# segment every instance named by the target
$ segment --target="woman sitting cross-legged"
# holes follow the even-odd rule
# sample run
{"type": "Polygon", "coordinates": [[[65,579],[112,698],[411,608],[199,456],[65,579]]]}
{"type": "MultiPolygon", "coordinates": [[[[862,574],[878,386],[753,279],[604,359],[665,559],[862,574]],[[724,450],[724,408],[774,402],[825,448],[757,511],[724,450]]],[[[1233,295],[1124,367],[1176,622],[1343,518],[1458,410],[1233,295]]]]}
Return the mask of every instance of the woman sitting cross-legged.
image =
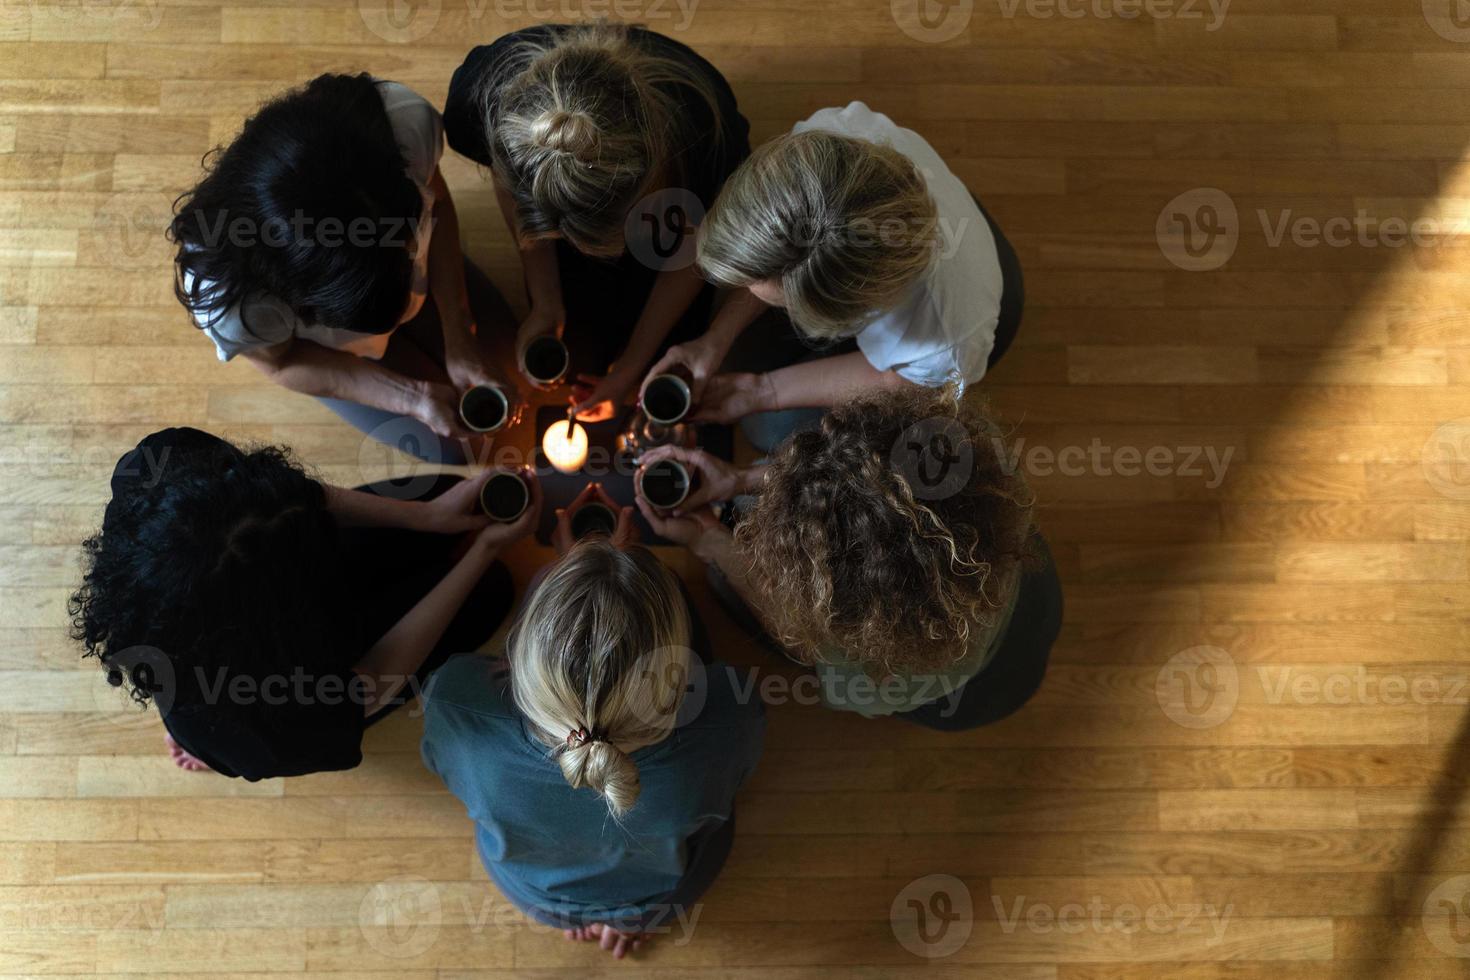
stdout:
{"type": "Polygon", "coordinates": [[[991,723],[1019,709],[1039,687],[1062,618],[1062,592],[1048,549],[1033,525],[1032,495],[1008,461],[999,431],[979,405],[949,389],[914,388],[865,395],[834,408],[814,431],[797,432],[775,453],[762,473],[740,474],[719,463],[695,457],[703,482],[756,492],[754,507],[741,518],[734,535],[704,507],[665,517],[638,501],[655,532],[683,543],[709,564],[711,583],[736,620],[792,658],[815,668],[826,705],[871,716],[892,714],[935,729],[956,730],[991,723]]]}
{"type": "Polygon", "coordinates": [[[814,427],[824,410],[861,391],[912,386],[973,385],[1001,358],[1019,329],[1024,303],[1023,275],[1014,249],[965,185],[924,137],[859,102],[822,110],[757,149],[726,182],[718,200],[699,230],[698,263],[705,276],[734,290],[703,336],[670,349],[651,369],[650,375],[681,367],[690,377],[702,420],[741,423],[752,443],[768,453],[793,430],[814,427]]]}
{"type": "Polygon", "coordinates": [[[629,511],[611,539],[598,535],[572,545],[563,514],[557,536],[566,554],[542,573],[508,637],[504,661],[474,655],[454,659],[438,672],[428,691],[423,756],[476,821],[478,850],[492,880],[515,905],[539,923],[565,929],[568,938],[596,939],[618,958],[653,935],[691,926],[697,903],[720,871],[733,839],[735,794],[756,765],[762,746],[764,715],[759,698],[740,698],[727,670],[706,669],[699,652],[705,642],[677,578],[647,550],[633,543],[629,511]]]}
{"type": "Polygon", "coordinates": [[[179,765],[252,780],[352,768],[361,762],[363,730],[418,693],[424,678],[452,653],[474,649],[488,640],[512,605],[513,583],[496,554],[535,526],[539,489],[525,517],[513,524],[493,524],[475,511],[483,478],[434,477],[413,502],[393,497],[405,488],[386,484],[351,491],[314,481],[278,447],[243,449],[196,429],[175,428],[152,434],[118,461],[101,532],[85,541],[85,580],[70,601],[75,635],[137,703],[155,703],[164,722],[172,755],[179,765]]]}
{"type": "Polygon", "coordinates": [[[487,278],[463,259],[455,204],[439,168],[444,142],[441,116],[425,99],[401,84],[359,75],[325,74],[262,105],[231,143],[212,154],[204,178],[180,199],[168,234],[176,246],[176,294],[225,362],[240,355],[285,388],[313,396],[358,430],[433,462],[463,463],[477,436],[462,422],[457,408],[464,389],[499,378],[498,362],[509,363],[511,312],[487,278]]]}

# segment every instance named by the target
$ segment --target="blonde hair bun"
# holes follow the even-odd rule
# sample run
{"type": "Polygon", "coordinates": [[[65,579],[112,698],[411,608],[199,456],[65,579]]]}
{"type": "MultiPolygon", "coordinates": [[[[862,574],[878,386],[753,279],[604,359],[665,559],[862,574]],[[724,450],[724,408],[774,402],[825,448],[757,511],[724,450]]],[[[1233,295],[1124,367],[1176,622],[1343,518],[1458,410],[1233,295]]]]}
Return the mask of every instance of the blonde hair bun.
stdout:
{"type": "Polygon", "coordinates": [[[591,116],[584,112],[561,109],[549,109],[539,115],[531,124],[531,137],[536,145],[553,151],[568,153],[580,160],[590,159],[595,153],[599,142],[598,126],[591,116]]]}
{"type": "Polygon", "coordinates": [[[567,782],[574,788],[589,787],[602,796],[615,818],[621,818],[630,810],[638,798],[641,787],[638,770],[630,756],[608,741],[597,740],[566,748],[558,757],[558,763],[567,782]]]}

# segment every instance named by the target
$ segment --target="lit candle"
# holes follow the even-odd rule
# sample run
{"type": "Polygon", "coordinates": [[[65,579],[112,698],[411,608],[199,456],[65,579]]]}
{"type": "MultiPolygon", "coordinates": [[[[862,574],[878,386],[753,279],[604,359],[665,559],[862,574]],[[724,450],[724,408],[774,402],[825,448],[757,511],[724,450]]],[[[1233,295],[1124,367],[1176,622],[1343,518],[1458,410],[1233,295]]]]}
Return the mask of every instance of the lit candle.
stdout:
{"type": "Polygon", "coordinates": [[[543,439],[543,452],[555,469],[564,474],[575,474],[585,465],[588,453],[588,437],[585,428],[565,418],[550,424],[543,439]]]}

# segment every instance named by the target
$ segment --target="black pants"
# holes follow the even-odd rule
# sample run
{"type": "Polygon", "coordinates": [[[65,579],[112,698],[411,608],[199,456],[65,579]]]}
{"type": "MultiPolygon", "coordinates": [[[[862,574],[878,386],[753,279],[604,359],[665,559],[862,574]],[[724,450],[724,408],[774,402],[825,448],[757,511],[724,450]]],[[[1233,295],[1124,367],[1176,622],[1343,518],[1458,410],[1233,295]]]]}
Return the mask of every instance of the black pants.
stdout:
{"type": "MultiPolygon", "coordinates": [[[[1051,648],[1059,633],[1063,612],[1063,598],[1060,583],[1046,540],[1037,535],[1034,540],[1041,553],[1042,563],[1022,575],[1017,602],[1001,645],[988,665],[950,695],[906,712],[895,713],[894,717],[937,730],[956,731],[979,727],[998,721],[1020,709],[1035,693],[1044,678],[1051,648]]],[[[766,632],[760,622],[714,565],[708,568],[710,588],[732,620],[775,656],[794,662],[783,646],[766,632]]]]}
{"type": "MultiPolygon", "coordinates": [[[[357,597],[356,617],[369,644],[384,634],[435,587],[456,562],[462,543],[461,536],[432,534],[396,528],[365,527],[340,529],[339,538],[349,579],[348,595],[357,597]]],[[[368,721],[371,726],[415,696],[429,676],[453,654],[476,650],[490,638],[510,611],[514,600],[514,585],[506,566],[496,561],[474,587],[411,682],[397,697],[368,721]]],[[[441,475],[419,499],[434,499],[461,480],[455,475],[441,475]]],[[[395,497],[391,482],[386,481],[357,488],[365,492],[395,497]]]]}
{"type": "Polygon", "coordinates": [[[990,664],[951,695],[896,716],[935,730],[952,731],[971,729],[996,722],[1019,710],[1038,690],[1046,672],[1050,650],[1059,633],[1063,615],[1063,595],[1054,564],[1043,539],[1036,537],[1046,562],[1023,575],[1015,609],[1001,645],[990,664]]]}
{"type": "Polygon", "coordinates": [[[1008,350],[1020,328],[1023,315],[1025,298],[1024,279],[1019,259],[1013,247],[979,199],[975,197],[975,203],[988,223],[993,234],[1002,275],[1003,291],[998,315],[995,339],[988,361],[988,367],[993,367],[1008,350]]]}

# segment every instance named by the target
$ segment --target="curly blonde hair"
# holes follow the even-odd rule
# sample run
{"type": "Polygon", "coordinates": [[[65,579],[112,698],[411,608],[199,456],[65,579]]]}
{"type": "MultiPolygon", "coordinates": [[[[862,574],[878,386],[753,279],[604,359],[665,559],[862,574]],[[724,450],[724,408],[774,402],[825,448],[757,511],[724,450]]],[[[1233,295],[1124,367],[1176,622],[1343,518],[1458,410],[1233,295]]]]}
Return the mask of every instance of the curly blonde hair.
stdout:
{"type": "Polygon", "coordinates": [[[831,657],[862,662],[875,674],[940,669],[965,657],[974,630],[993,625],[1007,602],[1017,573],[1032,557],[1033,497],[1022,477],[1011,467],[1001,444],[1002,433],[977,398],[962,398],[955,389],[909,388],[860,396],[828,412],[818,430],[795,434],[774,454],[755,508],[737,529],[737,540],[766,618],[795,657],[809,664],[831,657]],[[938,431],[962,438],[961,454],[970,458],[969,478],[942,495],[911,484],[900,455],[938,431]]]}

